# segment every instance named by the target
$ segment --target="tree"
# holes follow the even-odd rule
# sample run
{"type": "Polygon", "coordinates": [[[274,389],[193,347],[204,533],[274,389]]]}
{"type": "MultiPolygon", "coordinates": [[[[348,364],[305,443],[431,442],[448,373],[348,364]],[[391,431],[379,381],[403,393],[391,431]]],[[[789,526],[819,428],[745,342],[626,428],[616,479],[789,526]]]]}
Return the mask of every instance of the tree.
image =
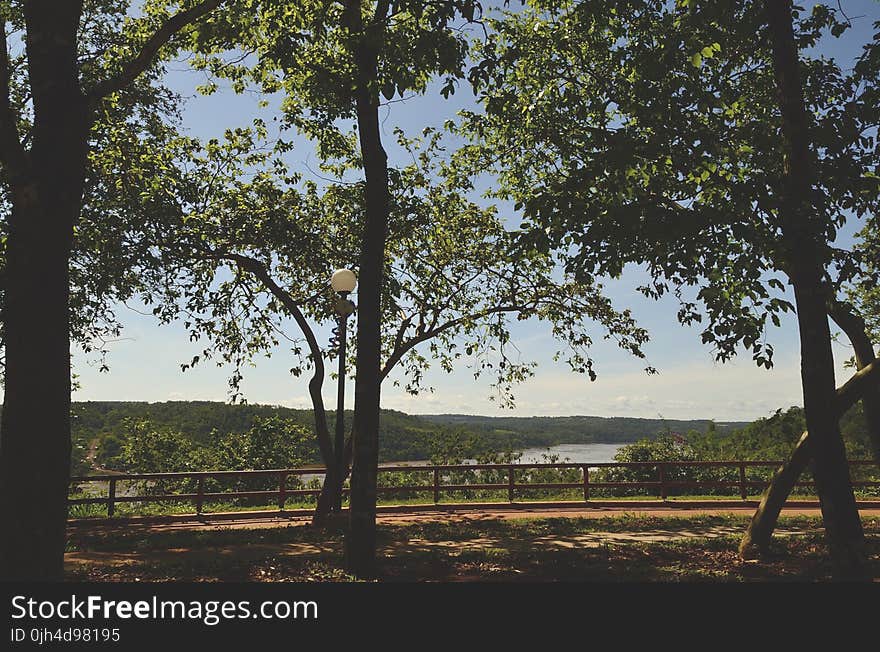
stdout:
{"type": "Polygon", "coordinates": [[[783,63],[761,3],[738,3],[588,2],[532,2],[530,9],[497,22],[470,75],[486,112],[466,116],[464,129],[478,141],[467,155],[482,167],[495,163],[503,195],[521,204],[536,245],[568,251],[568,267],[581,278],[599,274],[618,275],[627,262],[645,266],[653,279],[641,291],[653,298],[672,290],[680,301],[679,320],[688,325],[709,318],[701,336],[726,361],[744,344],[759,365],[772,366],[772,346],[766,342],[766,328],[793,307],[777,274],[784,273],[792,287],[802,335],[805,402],[827,449],[816,466],[832,553],[845,574],[857,567],[860,532],[833,409],[833,379],[825,303],[841,290],[832,270],[858,267],[855,256],[832,246],[837,228],[854,212],[858,218],[877,209],[876,152],[870,134],[872,107],[859,101],[859,81],[822,57],[792,59],[790,50],[813,46],[828,30],[837,36],[847,29],[830,8],[819,5],[807,16],[798,15],[785,62],[785,103],[778,102],[776,75],[783,63]],[[794,189],[795,176],[788,171],[796,154],[808,181],[810,192],[794,189]],[[791,99],[800,92],[813,118],[812,125],[797,117],[791,99]],[[791,77],[792,69],[801,71],[802,85],[791,77]]]}
{"type": "MultiPolygon", "coordinates": [[[[876,209],[867,219],[852,257],[841,268],[838,284],[845,289],[846,299],[834,299],[828,302],[828,314],[847,336],[853,348],[853,359],[849,362],[858,370],[858,374],[837,391],[836,411],[841,415],[852,401],[852,393],[845,395],[845,391],[857,378],[869,376],[876,359],[873,343],[880,339],[878,316],[880,312],[878,285],[878,265],[877,214],[876,209]]],[[[761,555],[768,547],[782,506],[814,454],[808,430],[803,433],[792,456],[775,474],[741,542],[740,551],[743,557],[749,558],[761,555]]],[[[853,99],[844,106],[862,108],[857,130],[860,134],[876,126],[879,118],[877,109],[878,89],[876,82],[880,68],[880,41],[876,40],[868,44],[853,69],[852,78],[857,91],[853,99]]],[[[880,386],[876,381],[861,391],[862,406],[870,444],[875,459],[880,461],[880,386]]],[[[868,164],[862,173],[864,177],[876,179],[876,164],[873,171],[868,164]]]]}
{"type": "Polygon", "coordinates": [[[834,360],[826,305],[830,300],[828,288],[824,280],[826,255],[822,251],[827,245],[821,199],[814,194],[816,171],[813,158],[810,122],[806,109],[799,65],[799,55],[792,25],[792,4],[787,2],[765,1],[764,7],[770,35],[774,71],[782,120],[782,135],[784,146],[784,173],[779,206],[782,252],[795,296],[801,345],[801,369],[805,414],[813,452],[813,469],[832,557],[842,577],[861,577],[865,571],[864,537],[849,476],[845,450],[839,426],[839,416],[833,408],[835,396],[834,360]]]}
{"type": "Polygon", "coordinates": [[[70,258],[83,201],[93,126],[106,105],[125,95],[142,73],[154,67],[158,52],[173,49],[175,37],[217,7],[222,0],[183,3],[175,14],[148,10],[142,18],[125,18],[127,4],[80,0],[59,3],[48,0],[3,1],[3,41],[0,56],[0,161],[9,209],[5,248],[3,317],[5,357],[5,390],[0,445],[0,503],[7,519],[0,551],[0,577],[7,579],[61,579],[62,571],[70,456],[70,280],[70,258]],[[10,52],[9,35],[23,36],[24,52],[10,52]]]}
{"type": "Polygon", "coordinates": [[[448,95],[464,69],[466,37],[453,20],[473,21],[480,6],[475,0],[404,1],[316,0],[293,7],[283,5],[272,11],[231,13],[225,23],[198,38],[192,48],[207,55],[202,64],[215,74],[234,79],[239,89],[251,81],[267,92],[285,91],[284,109],[286,122],[318,140],[318,153],[324,159],[357,150],[364,178],[363,237],[358,255],[359,281],[359,302],[355,404],[356,437],[354,442],[351,490],[350,531],[346,544],[349,571],[366,576],[375,572],[375,516],[381,350],[381,298],[383,291],[385,250],[390,206],[388,163],[381,136],[379,113],[381,95],[389,100],[399,94],[425,92],[431,79],[445,77],[442,93],[448,95]],[[227,50],[230,44],[253,54],[257,64],[233,63],[214,56],[216,49],[227,50]],[[352,120],[357,126],[356,138],[347,140],[340,131],[340,121],[352,120]]]}
{"type": "MultiPolygon", "coordinates": [[[[327,362],[339,353],[320,344],[314,327],[335,322],[333,303],[326,283],[333,268],[354,255],[363,236],[363,225],[351,218],[366,211],[363,183],[330,183],[321,189],[288,173],[261,139],[265,135],[259,123],[254,129],[229,132],[224,143],[214,142],[173,170],[189,170],[185,178],[167,179],[166,186],[184,192],[210,182],[211,191],[193,193],[204,200],[194,204],[168,192],[163,206],[151,205],[138,216],[145,227],[141,237],[156,244],[163,253],[163,266],[144,268],[142,276],[150,291],[143,296],[163,322],[183,318],[193,340],[208,340],[202,353],[181,366],[185,368],[212,357],[234,365],[231,387],[237,393],[243,365],[259,353],[269,353],[284,337],[291,341],[295,362],[291,371],[298,376],[311,367],[309,387],[319,448],[328,472],[315,515],[318,520],[329,511],[336,487],[345,479],[333,476],[333,448],[321,391],[327,362]],[[290,318],[303,338],[298,341],[287,332],[290,318]]],[[[563,348],[557,353],[577,372],[596,377],[588,351],[593,321],[624,349],[639,357],[647,334],[636,325],[628,311],[617,311],[598,286],[561,278],[554,257],[515,247],[515,233],[505,228],[494,207],[483,207],[466,198],[473,189],[471,182],[441,164],[441,141],[439,133],[427,129],[422,139],[408,139],[398,130],[399,144],[411,153],[412,165],[389,169],[390,223],[383,266],[388,280],[383,289],[380,383],[401,367],[406,390],[414,394],[424,390],[423,375],[432,363],[447,371],[468,360],[476,376],[491,373],[500,403],[511,405],[513,385],[531,376],[533,366],[510,341],[511,322],[533,318],[546,323],[563,348]]]]}
{"type": "MultiPolygon", "coordinates": [[[[122,424],[123,442],[116,464],[127,471],[137,473],[160,473],[170,471],[251,470],[295,468],[304,465],[311,435],[308,429],[297,423],[275,416],[254,418],[252,425],[244,432],[212,432],[209,441],[199,443],[175,429],[158,426],[148,419],[126,419],[122,424]]],[[[278,477],[255,476],[235,478],[231,486],[215,478],[161,479],[144,483],[143,490],[155,494],[179,492],[194,493],[202,483],[209,493],[232,489],[232,491],[270,491],[278,488],[278,477]]],[[[293,488],[301,485],[299,478],[290,477],[287,488],[293,488]]]]}

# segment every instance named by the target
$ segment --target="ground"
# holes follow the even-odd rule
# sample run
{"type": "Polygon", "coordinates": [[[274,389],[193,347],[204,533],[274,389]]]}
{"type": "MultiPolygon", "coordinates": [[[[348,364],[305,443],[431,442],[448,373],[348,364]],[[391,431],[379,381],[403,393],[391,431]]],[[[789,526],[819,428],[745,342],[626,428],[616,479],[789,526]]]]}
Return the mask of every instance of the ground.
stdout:
{"type": "MultiPolygon", "coordinates": [[[[759,561],[742,562],[737,555],[737,544],[752,511],[746,510],[712,513],[681,510],[626,512],[619,510],[560,510],[524,512],[501,510],[494,512],[387,514],[379,517],[380,581],[679,581],[824,580],[830,578],[819,516],[813,509],[783,516],[771,554],[759,561]]],[[[95,581],[351,581],[342,568],[342,527],[314,528],[304,519],[267,518],[196,524],[178,524],[71,528],[65,569],[69,579],[95,581]]],[[[880,582],[880,513],[863,514],[873,577],[880,582]]]]}

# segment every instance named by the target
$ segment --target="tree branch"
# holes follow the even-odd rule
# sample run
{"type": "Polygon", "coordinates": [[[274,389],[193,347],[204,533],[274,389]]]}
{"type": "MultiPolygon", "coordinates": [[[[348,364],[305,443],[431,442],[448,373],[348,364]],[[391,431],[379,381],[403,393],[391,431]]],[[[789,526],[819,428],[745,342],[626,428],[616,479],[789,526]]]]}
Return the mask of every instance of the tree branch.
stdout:
{"type": "Polygon", "coordinates": [[[848,303],[835,299],[829,301],[828,314],[833,320],[845,333],[853,346],[858,368],[868,365],[876,358],[873,346],[867,334],[865,322],[848,303]]]}
{"type": "Polygon", "coordinates": [[[499,306],[456,318],[438,326],[433,327],[408,340],[400,346],[394,349],[380,372],[380,382],[384,380],[405,354],[416,346],[468,320],[481,318],[494,314],[506,312],[520,312],[532,309],[535,304],[523,304],[521,305],[511,305],[499,306]]]}
{"type": "Polygon", "coordinates": [[[277,298],[293,317],[305,338],[313,360],[314,369],[313,376],[309,384],[309,391],[315,418],[316,433],[321,454],[328,474],[332,474],[334,468],[334,456],[322,393],[321,394],[325,373],[323,354],[312,329],[298,305],[293,299],[271,276],[263,263],[251,257],[231,252],[210,251],[206,255],[215,259],[225,259],[233,262],[240,268],[252,274],[277,298]]]}
{"type": "Polygon", "coordinates": [[[145,43],[136,57],[123,66],[122,72],[97,84],[87,95],[88,99],[94,103],[114,92],[121,90],[130,84],[142,73],[147,69],[160,49],[169,42],[172,37],[184,28],[215,9],[226,0],[206,0],[188,9],[171,16],[145,43]]]}
{"type": "Polygon", "coordinates": [[[387,16],[390,6],[390,0],[379,0],[377,3],[372,22],[375,24],[379,24],[384,21],[387,16]]]}
{"type": "Polygon", "coordinates": [[[859,400],[863,398],[870,389],[877,386],[880,379],[880,361],[875,361],[859,370],[842,386],[836,390],[834,408],[837,415],[841,416],[859,400]]]}

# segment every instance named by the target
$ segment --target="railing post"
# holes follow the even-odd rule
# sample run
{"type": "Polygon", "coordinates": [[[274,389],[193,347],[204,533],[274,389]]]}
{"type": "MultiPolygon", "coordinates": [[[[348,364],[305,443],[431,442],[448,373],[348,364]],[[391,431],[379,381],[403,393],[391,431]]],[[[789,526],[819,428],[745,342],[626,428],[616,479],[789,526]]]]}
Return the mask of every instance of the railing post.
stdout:
{"type": "Polygon", "coordinates": [[[433,498],[434,504],[438,504],[440,499],[440,474],[439,469],[435,468],[433,471],[433,498]]]}
{"type": "Polygon", "coordinates": [[[661,500],[667,500],[667,490],[665,482],[665,463],[661,462],[658,465],[659,471],[660,493],[661,500]]]}
{"type": "Polygon", "coordinates": [[[287,473],[283,471],[279,473],[279,491],[278,502],[279,510],[283,512],[286,500],[286,487],[287,473]]]}
{"type": "Polygon", "coordinates": [[[112,518],[115,513],[116,482],[116,478],[111,478],[109,481],[108,497],[107,506],[107,514],[108,518],[112,518]]]}
{"type": "Polygon", "coordinates": [[[196,513],[201,514],[203,510],[204,492],[204,476],[199,476],[198,481],[197,489],[196,508],[196,513]]]}
{"type": "Polygon", "coordinates": [[[589,502],[590,497],[589,482],[589,467],[585,465],[582,467],[583,477],[583,493],[585,502],[589,502]]]}
{"type": "Polygon", "coordinates": [[[508,499],[509,503],[514,503],[514,468],[511,464],[508,467],[508,499]]]}
{"type": "Polygon", "coordinates": [[[739,475],[740,489],[741,497],[743,501],[747,500],[748,496],[746,485],[746,478],[745,465],[740,463],[739,468],[739,475]]]}

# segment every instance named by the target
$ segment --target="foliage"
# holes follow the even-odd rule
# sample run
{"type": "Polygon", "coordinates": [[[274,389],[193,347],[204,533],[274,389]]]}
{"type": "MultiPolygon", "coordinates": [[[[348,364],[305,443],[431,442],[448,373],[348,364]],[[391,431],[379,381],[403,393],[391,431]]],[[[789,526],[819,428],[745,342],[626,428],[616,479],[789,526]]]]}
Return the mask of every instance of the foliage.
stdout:
{"type": "MultiPolygon", "coordinates": [[[[176,132],[182,99],[165,85],[166,62],[178,52],[181,42],[193,28],[186,25],[172,36],[141,73],[119,88],[104,88],[112,77],[121,73],[137,51],[169,15],[168,11],[156,12],[155,2],[84,0],[79,34],[77,68],[84,95],[98,93],[87,144],[88,154],[84,193],[70,259],[70,338],[87,352],[95,352],[104,357],[107,343],[120,335],[121,325],[115,314],[119,304],[135,295],[141,286],[138,272],[158,255],[151,243],[131,235],[138,231],[137,216],[165,192],[163,184],[179,150],[193,143],[176,132]]],[[[3,2],[2,13],[10,57],[10,108],[16,116],[18,132],[24,144],[32,141],[33,116],[21,2],[3,2]]],[[[0,168],[0,229],[5,235],[12,204],[9,168],[0,168]]],[[[196,3],[190,0],[169,4],[168,10],[193,7],[196,3]]],[[[6,237],[0,241],[0,276],[4,267],[6,237]]]]}
{"type": "Polygon", "coordinates": [[[168,429],[156,429],[147,421],[128,421],[124,426],[124,437],[120,456],[121,470],[138,473],[155,473],[167,471],[171,469],[182,471],[194,471],[209,470],[211,461],[208,449],[197,446],[182,434],[168,429]]]}
{"type": "MultiPolygon", "coordinates": [[[[743,428],[737,429],[731,432],[713,437],[701,437],[695,434],[689,437],[705,459],[735,459],[752,460],[756,459],[779,460],[788,458],[806,428],[806,424],[803,409],[799,407],[792,407],[787,410],[779,409],[769,417],[759,419],[743,428]]],[[[850,459],[871,459],[870,446],[862,405],[858,404],[844,414],[841,420],[841,429],[850,459]]]]}
{"type": "MultiPolygon", "coordinates": [[[[317,450],[309,427],[310,411],[254,405],[232,405],[204,402],[174,402],[153,404],[99,403],[75,403],[80,442],[99,437],[98,462],[109,469],[136,471],[233,470],[291,467],[317,462],[317,450]]],[[[630,441],[656,427],[658,435],[622,446],[615,460],[622,462],[741,460],[781,460],[788,457],[806,425],[801,408],[794,407],[738,428],[694,428],[698,423],[679,422],[655,423],[650,420],[632,420],[630,441]],[[682,426],[679,435],[672,426],[682,426]]],[[[459,417],[457,426],[434,425],[431,420],[391,411],[382,411],[382,460],[429,460],[433,464],[503,464],[520,462],[520,449],[539,444],[525,443],[535,438],[534,419],[459,417]]],[[[440,500],[506,500],[507,470],[459,470],[442,473],[443,484],[500,484],[500,490],[466,489],[444,494],[440,500]]],[[[859,404],[843,416],[841,426],[850,459],[869,459],[869,444],[862,410],[859,404]]],[[[581,469],[532,469],[516,471],[516,483],[568,483],[580,485],[581,469]]],[[[591,468],[591,482],[639,482],[660,480],[655,467],[636,469],[591,468]]],[[[669,467],[667,481],[739,481],[738,471],[669,467]]],[[[209,491],[272,490],[278,486],[276,478],[262,478],[256,481],[207,481],[209,491]]],[[[380,485],[394,487],[431,484],[431,476],[415,467],[410,471],[381,474],[380,485]]],[[[516,500],[582,499],[580,487],[568,490],[517,489],[516,500]]],[[[658,496],[658,489],[591,488],[591,496],[596,499],[632,496],[658,496]]],[[[718,488],[669,488],[669,496],[738,496],[738,487],[718,488]]],[[[405,501],[431,502],[430,492],[399,492],[382,496],[385,502],[405,501]]],[[[167,483],[143,488],[149,491],[194,491],[195,482],[167,483]]],[[[772,468],[747,469],[748,480],[767,480],[772,468]]],[[[229,501],[227,508],[273,503],[265,499],[229,501]]],[[[852,471],[854,479],[876,479],[876,471],[869,467],[852,471]]],[[[555,434],[551,427],[545,435],[570,442],[584,441],[565,437],[566,429],[555,434]]],[[[598,437],[602,421],[582,421],[598,437]]],[[[619,419],[603,420],[610,433],[620,426],[619,419]]],[[[545,454],[543,462],[567,462],[558,456],[545,454]]],[[[292,476],[288,481],[289,488],[301,487],[292,476]]],[[[165,513],[167,505],[155,513],[165,513]]]]}
{"type": "MultiPolygon", "coordinates": [[[[766,330],[791,308],[782,278],[796,252],[787,251],[780,237],[780,209],[783,168],[779,110],[761,3],[582,0],[534,1],[525,9],[491,22],[493,33],[477,47],[477,62],[469,75],[485,111],[465,114],[461,130],[475,142],[459,156],[463,166],[492,170],[499,180],[498,194],[522,207],[528,245],[560,250],[578,279],[602,275],[618,276],[628,262],[642,266],[652,277],[640,290],[650,298],[673,292],[680,302],[679,319],[684,325],[705,321],[701,340],[712,345],[719,360],[727,360],[743,345],[759,365],[772,365],[772,345],[766,341],[766,330]]],[[[806,102],[815,122],[810,135],[818,161],[817,207],[821,215],[821,262],[832,267],[826,280],[837,285],[864,274],[857,255],[829,245],[848,217],[862,217],[877,210],[878,182],[876,43],[868,45],[854,72],[841,69],[832,59],[808,54],[820,38],[839,37],[849,28],[830,7],[818,4],[808,13],[798,8],[795,25],[797,44],[801,49],[806,102]]]]}
{"type": "MultiPolygon", "coordinates": [[[[778,410],[769,417],[759,419],[744,427],[722,432],[714,428],[701,432],[692,430],[684,435],[670,432],[651,440],[645,439],[623,446],[614,457],[617,462],[637,462],[739,460],[781,461],[789,458],[806,427],[803,408],[792,407],[787,410],[778,410]]],[[[841,430],[846,446],[848,459],[863,460],[871,458],[870,445],[861,404],[858,404],[841,418],[841,430]]],[[[737,469],[713,469],[669,466],[665,478],[669,482],[691,482],[714,481],[739,482],[737,469]]],[[[658,468],[649,466],[644,468],[625,468],[603,469],[594,474],[596,481],[625,482],[659,480],[658,468]]],[[[670,488],[669,495],[718,494],[731,495],[736,489],[695,488],[670,488]]],[[[747,480],[767,481],[773,468],[746,468],[747,480]]],[[[853,479],[875,479],[876,469],[855,466],[851,472],[853,479]]],[[[610,491],[602,491],[597,495],[629,495],[658,493],[644,490],[615,489],[610,491]]],[[[801,480],[809,482],[812,476],[808,473],[801,480]]],[[[811,493],[805,489],[798,489],[799,493],[811,493]]]]}
{"type": "MultiPolygon", "coordinates": [[[[137,210],[143,241],[160,246],[161,260],[154,256],[141,270],[142,298],[162,321],[183,320],[192,340],[207,340],[203,352],[182,364],[183,370],[212,357],[235,365],[230,384],[236,396],[244,364],[260,353],[269,353],[282,341],[289,340],[293,357],[291,372],[299,376],[319,358],[336,355],[312,340],[315,326],[336,322],[333,298],[325,287],[331,270],[357,258],[364,207],[363,183],[333,182],[321,188],[288,171],[273,149],[265,146],[266,128],[258,120],[252,128],[235,130],[199,149],[189,142],[178,155],[188,162],[164,177],[162,198],[137,210]],[[289,331],[290,318],[296,319],[300,337],[289,331]]],[[[397,131],[399,143],[411,153],[414,163],[391,171],[391,219],[387,247],[387,279],[382,304],[383,378],[402,368],[402,378],[393,378],[413,394],[423,389],[424,372],[434,363],[447,372],[466,359],[475,376],[491,373],[502,406],[513,403],[512,385],[531,376],[533,366],[510,341],[511,323],[529,319],[544,321],[561,345],[559,355],[575,371],[596,377],[587,350],[593,340],[593,321],[624,349],[639,357],[647,336],[627,310],[617,311],[603,294],[601,285],[560,278],[554,257],[534,251],[528,253],[514,247],[514,233],[506,229],[493,207],[484,208],[466,198],[473,185],[443,166],[440,135],[426,129],[423,139],[409,139],[397,131]]]]}
{"type": "Polygon", "coordinates": [[[703,432],[714,428],[721,432],[746,425],[746,422],[729,422],[717,424],[709,420],[682,420],[655,418],[571,416],[552,417],[536,416],[528,417],[461,415],[442,414],[421,416],[425,420],[454,427],[462,427],[479,434],[480,439],[496,442],[500,445],[509,440],[515,448],[543,447],[569,443],[630,443],[643,438],[651,438],[668,431],[683,432],[696,431],[703,432]]]}
{"type": "Polygon", "coordinates": [[[280,0],[258,0],[252,3],[237,4],[218,14],[188,44],[194,53],[193,66],[206,71],[210,80],[202,89],[206,93],[215,92],[219,80],[228,80],[238,93],[254,87],[267,96],[280,95],[284,129],[292,128],[316,142],[322,163],[356,157],[356,136],[347,130],[356,116],[354,94],[359,75],[355,64],[358,38],[345,11],[351,6],[359,7],[368,47],[376,53],[377,65],[375,86],[366,90],[371,97],[382,95],[387,101],[413,93],[425,94],[432,79],[443,78],[445,96],[454,90],[454,80],[462,75],[467,49],[467,32],[454,24],[455,20],[473,21],[479,18],[479,4],[473,0],[454,0],[426,3],[416,0],[343,3],[329,0],[311,0],[294,5],[280,0]]]}
{"type": "MultiPolygon", "coordinates": [[[[212,433],[208,442],[200,444],[180,433],[166,428],[157,428],[148,421],[127,419],[124,423],[121,451],[116,459],[119,469],[134,473],[152,473],[172,471],[254,470],[302,467],[313,446],[312,432],[295,423],[275,416],[267,418],[254,417],[252,426],[245,432],[212,433]]],[[[204,484],[205,491],[241,491],[274,490],[278,488],[278,478],[273,476],[240,477],[231,484],[220,479],[209,478],[204,484]]],[[[167,493],[173,491],[194,492],[197,484],[193,479],[179,480],[162,480],[142,484],[144,489],[152,493],[167,493]]],[[[290,477],[288,481],[289,489],[300,485],[299,478],[290,477]]]]}
{"type": "MultiPolygon", "coordinates": [[[[622,447],[615,456],[615,461],[624,463],[637,462],[648,462],[697,461],[707,459],[684,437],[675,433],[667,433],[653,440],[644,440],[622,447]]],[[[603,468],[591,473],[591,481],[600,482],[660,482],[660,472],[657,466],[637,467],[603,468]]],[[[675,465],[665,467],[664,482],[693,482],[731,480],[730,470],[720,470],[675,465]]],[[[660,495],[659,489],[640,489],[614,488],[596,490],[598,495],[660,495]]],[[[704,488],[670,487],[666,495],[699,494],[715,493],[715,490],[704,488]]],[[[729,496],[730,490],[718,491],[729,496]]]]}

